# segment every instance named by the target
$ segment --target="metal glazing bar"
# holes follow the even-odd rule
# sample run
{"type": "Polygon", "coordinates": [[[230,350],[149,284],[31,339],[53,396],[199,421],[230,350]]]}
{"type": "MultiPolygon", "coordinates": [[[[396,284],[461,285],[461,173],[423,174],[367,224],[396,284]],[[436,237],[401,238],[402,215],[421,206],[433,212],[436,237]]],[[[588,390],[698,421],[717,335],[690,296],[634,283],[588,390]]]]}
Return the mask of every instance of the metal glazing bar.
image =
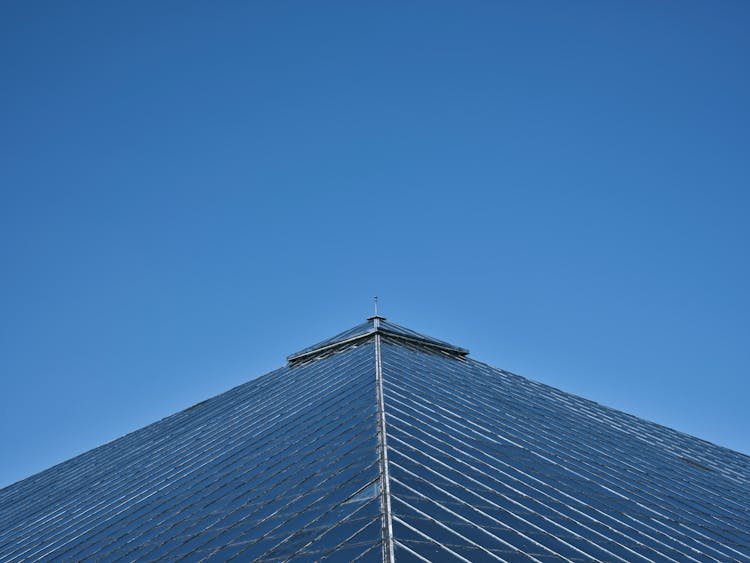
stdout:
{"type": "Polygon", "coordinates": [[[381,356],[381,335],[376,332],[375,339],[376,387],[377,399],[378,425],[378,443],[380,470],[381,518],[382,557],[383,563],[394,563],[393,530],[391,508],[390,481],[388,458],[388,451],[386,437],[386,425],[383,386],[383,378],[381,356]]]}

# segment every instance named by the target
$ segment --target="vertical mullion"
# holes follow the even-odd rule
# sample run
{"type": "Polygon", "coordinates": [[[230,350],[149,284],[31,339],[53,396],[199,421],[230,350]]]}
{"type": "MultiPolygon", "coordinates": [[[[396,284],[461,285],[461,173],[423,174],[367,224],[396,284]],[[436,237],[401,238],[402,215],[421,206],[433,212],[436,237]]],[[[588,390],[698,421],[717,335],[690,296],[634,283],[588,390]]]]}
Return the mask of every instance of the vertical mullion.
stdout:
{"type": "MultiPolygon", "coordinates": [[[[378,426],[378,442],[380,469],[381,516],[382,522],[381,530],[382,544],[382,559],[384,563],[393,563],[394,559],[393,533],[392,525],[389,470],[388,466],[385,412],[383,388],[383,380],[381,356],[381,336],[377,331],[375,337],[376,390],[377,394],[378,426]]],[[[378,323],[375,319],[376,330],[378,323]]]]}

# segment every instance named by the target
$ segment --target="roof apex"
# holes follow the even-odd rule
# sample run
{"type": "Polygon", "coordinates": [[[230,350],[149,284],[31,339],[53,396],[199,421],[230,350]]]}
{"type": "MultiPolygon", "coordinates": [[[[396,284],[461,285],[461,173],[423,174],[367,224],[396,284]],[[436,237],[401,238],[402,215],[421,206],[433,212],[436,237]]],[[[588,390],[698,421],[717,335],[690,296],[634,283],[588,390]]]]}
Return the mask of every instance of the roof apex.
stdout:
{"type": "Polygon", "coordinates": [[[316,344],[305,348],[286,357],[289,364],[295,364],[348,345],[357,341],[363,340],[373,337],[376,333],[395,339],[453,354],[461,357],[469,354],[469,350],[417,332],[402,326],[387,321],[385,317],[376,314],[368,318],[366,322],[355,326],[316,344]]]}

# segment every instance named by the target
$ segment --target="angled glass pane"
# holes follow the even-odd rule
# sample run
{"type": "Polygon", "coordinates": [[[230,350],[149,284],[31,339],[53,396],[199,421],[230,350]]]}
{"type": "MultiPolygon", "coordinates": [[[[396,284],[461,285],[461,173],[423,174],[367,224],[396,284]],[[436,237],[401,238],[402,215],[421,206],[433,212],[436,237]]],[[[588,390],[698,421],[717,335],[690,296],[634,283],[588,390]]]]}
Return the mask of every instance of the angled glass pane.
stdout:
{"type": "Polygon", "coordinates": [[[221,560],[231,555],[247,559],[268,552],[282,558],[313,548],[322,554],[356,535],[356,549],[380,544],[380,533],[355,534],[380,519],[379,498],[372,488],[378,479],[377,430],[374,343],[364,342],[314,362],[283,368],[50,469],[0,492],[0,559],[129,560],[180,559],[200,553],[204,558],[221,560]]]}
{"type": "Polygon", "coordinates": [[[750,464],[747,457],[474,361],[405,342],[383,338],[382,357],[393,513],[400,522],[394,534],[406,557],[437,557],[434,544],[453,551],[450,556],[475,560],[477,548],[485,556],[515,553],[533,554],[536,559],[633,560],[747,559],[750,555],[750,492],[746,486],[750,464]]]}

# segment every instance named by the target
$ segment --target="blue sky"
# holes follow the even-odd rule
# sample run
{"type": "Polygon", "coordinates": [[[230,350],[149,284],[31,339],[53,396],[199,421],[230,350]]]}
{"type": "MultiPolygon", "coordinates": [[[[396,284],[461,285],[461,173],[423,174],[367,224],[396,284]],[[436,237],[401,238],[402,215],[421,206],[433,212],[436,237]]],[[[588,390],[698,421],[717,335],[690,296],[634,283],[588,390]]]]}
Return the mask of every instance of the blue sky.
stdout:
{"type": "Polygon", "coordinates": [[[745,2],[376,2],[273,2],[5,2],[0,8],[0,265],[0,487],[280,366],[287,354],[364,320],[376,293],[389,320],[469,348],[474,358],[750,454],[748,249],[750,92],[750,6],[745,2]]]}

